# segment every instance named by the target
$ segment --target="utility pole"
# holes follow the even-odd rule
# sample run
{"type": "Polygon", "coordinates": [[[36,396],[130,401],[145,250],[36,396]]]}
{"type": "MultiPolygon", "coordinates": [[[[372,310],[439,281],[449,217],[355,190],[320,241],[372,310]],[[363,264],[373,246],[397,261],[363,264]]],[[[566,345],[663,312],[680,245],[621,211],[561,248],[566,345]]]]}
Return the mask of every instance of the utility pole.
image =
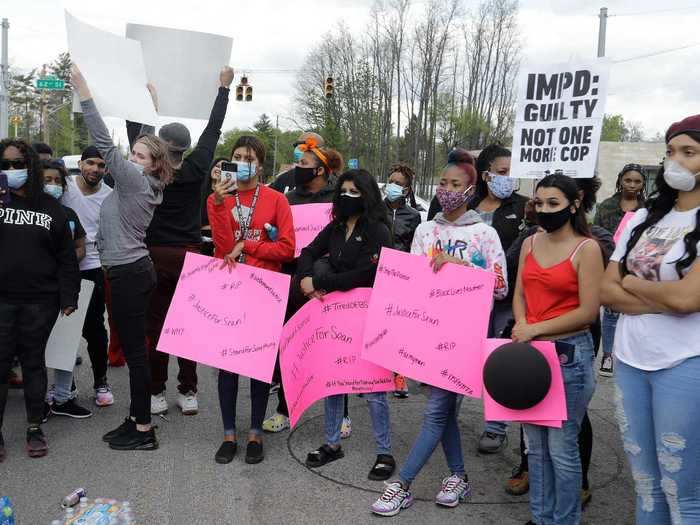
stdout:
{"type": "Polygon", "coordinates": [[[9,108],[9,86],[10,82],[9,75],[8,33],[9,27],[9,23],[7,18],[3,18],[1,23],[2,37],[2,53],[0,63],[0,139],[6,138],[9,132],[8,128],[9,108]]]}
{"type": "Polygon", "coordinates": [[[279,115],[276,115],[275,139],[274,143],[273,166],[273,171],[272,176],[276,178],[277,170],[277,155],[278,147],[279,125],[279,115]]]}
{"type": "MultiPolygon", "coordinates": [[[[42,90],[41,97],[41,123],[42,139],[44,143],[49,144],[49,136],[48,113],[48,103],[46,90],[42,90]]],[[[46,77],[47,73],[47,66],[45,63],[42,68],[41,74],[41,78],[46,77]]]]}
{"type": "Polygon", "coordinates": [[[599,23],[598,46],[598,52],[597,56],[600,58],[605,57],[606,45],[606,32],[608,15],[608,11],[607,7],[601,7],[599,15],[599,23]]]}

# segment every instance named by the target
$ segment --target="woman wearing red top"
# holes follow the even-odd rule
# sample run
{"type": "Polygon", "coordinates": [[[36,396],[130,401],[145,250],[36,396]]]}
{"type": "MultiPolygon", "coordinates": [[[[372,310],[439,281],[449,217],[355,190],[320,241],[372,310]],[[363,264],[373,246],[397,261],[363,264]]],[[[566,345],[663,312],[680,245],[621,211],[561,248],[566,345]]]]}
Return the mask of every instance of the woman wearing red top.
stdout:
{"type": "Polygon", "coordinates": [[[588,327],[596,320],[600,308],[599,283],[603,274],[603,260],[598,243],[591,239],[576,182],[565,175],[549,175],[537,185],[535,201],[538,223],[546,232],[533,235],[524,242],[521,252],[513,308],[516,323],[512,333],[513,341],[526,342],[534,339],[555,341],[564,380],[568,418],[559,429],[525,424],[529,445],[530,506],[534,525],[580,524],[582,472],[578,443],[580,425],[594,390],[593,362],[594,358],[593,341],[588,327]]]}
{"type": "MultiPolygon", "coordinates": [[[[223,259],[232,265],[241,262],[249,265],[279,272],[283,263],[294,259],[295,240],[291,211],[290,207],[284,195],[263,185],[260,180],[265,157],[265,145],[254,136],[241,136],[232,148],[232,160],[237,166],[235,179],[220,178],[207,202],[208,213],[215,249],[215,256],[223,259]],[[273,242],[268,236],[265,224],[276,227],[279,233],[273,242]]],[[[232,461],[237,449],[235,425],[238,387],[238,374],[220,370],[218,381],[219,400],[224,428],[224,441],[215,455],[217,463],[228,463],[232,461]]],[[[261,462],[264,458],[262,442],[262,425],[266,410],[270,384],[251,379],[251,422],[246,453],[246,463],[252,464],[261,462]]]]}

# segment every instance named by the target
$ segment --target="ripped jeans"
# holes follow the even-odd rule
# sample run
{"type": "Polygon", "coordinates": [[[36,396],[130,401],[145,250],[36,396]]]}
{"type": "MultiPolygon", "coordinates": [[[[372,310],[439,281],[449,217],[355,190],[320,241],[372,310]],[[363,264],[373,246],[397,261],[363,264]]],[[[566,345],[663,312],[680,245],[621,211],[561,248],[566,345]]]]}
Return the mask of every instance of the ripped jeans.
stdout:
{"type": "Polygon", "coordinates": [[[635,368],[616,360],[615,367],[617,416],[623,438],[624,448],[631,467],[636,489],[636,525],[696,524],[700,522],[700,357],[693,357],[672,368],[655,371],[646,371],[635,368]]]}

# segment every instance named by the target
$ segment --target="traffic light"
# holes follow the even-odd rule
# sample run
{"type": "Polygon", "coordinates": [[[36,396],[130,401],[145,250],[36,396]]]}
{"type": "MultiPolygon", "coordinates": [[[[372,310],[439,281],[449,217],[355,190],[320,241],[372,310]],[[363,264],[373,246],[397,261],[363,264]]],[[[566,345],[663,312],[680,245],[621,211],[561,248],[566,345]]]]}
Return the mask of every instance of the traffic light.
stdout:
{"type": "Polygon", "coordinates": [[[244,89],[242,85],[238,85],[236,88],[236,100],[239,101],[243,101],[244,97],[244,89]]]}
{"type": "Polygon", "coordinates": [[[324,85],[324,89],[325,97],[328,98],[332,98],[333,94],[334,86],[334,82],[332,77],[328,76],[325,81],[324,85]]]}
{"type": "Polygon", "coordinates": [[[253,94],[253,90],[252,86],[246,86],[245,91],[245,101],[248,102],[252,101],[253,94]]]}

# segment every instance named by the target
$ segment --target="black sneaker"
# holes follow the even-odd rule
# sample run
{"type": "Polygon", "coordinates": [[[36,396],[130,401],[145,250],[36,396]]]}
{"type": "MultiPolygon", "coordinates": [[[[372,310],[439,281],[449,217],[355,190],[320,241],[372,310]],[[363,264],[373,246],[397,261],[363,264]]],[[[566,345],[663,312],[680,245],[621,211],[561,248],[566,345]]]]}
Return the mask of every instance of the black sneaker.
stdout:
{"type": "Polygon", "coordinates": [[[103,435],[102,440],[106,442],[109,442],[115,438],[136,428],[136,424],[131,418],[127,417],[121,425],[115,429],[103,435]]]}
{"type": "Polygon", "coordinates": [[[147,431],[138,431],[135,425],[133,427],[109,441],[109,448],[116,450],[156,450],[159,445],[156,437],[154,427],[147,431]]]}
{"type": "Polygon", "coordinates": [[[40,427],[31,427],[27,429],[26,448],[27,453],[30,458],[37,458],[46,456],[48,452],[48,440],[40,427]]]}
{"type": "Polygon", "coordinates": [[[50,409],[52,414],[58,416],[65,416],[78,419],[84,419],[92,416],[92,412],[89,410],[81,406],[73,399],[69,399],[69,400],[61,404],[54,402],[50,409]]]}
{"type": "Polygon", "coordinates": [[[248,464],[256,464],[262,462],[264,459],[263,444],[255,441],[251,441],[247,443],[245,462],[248,464]]]}
{"type": "Polygon", "coordinates": [[[215,461],[220,464],[227,464],[231,462],[234,458],[237,451],[237,443],[234,441],[224,441],[221,445],[217,451],[215,455],[215,461]]]}

